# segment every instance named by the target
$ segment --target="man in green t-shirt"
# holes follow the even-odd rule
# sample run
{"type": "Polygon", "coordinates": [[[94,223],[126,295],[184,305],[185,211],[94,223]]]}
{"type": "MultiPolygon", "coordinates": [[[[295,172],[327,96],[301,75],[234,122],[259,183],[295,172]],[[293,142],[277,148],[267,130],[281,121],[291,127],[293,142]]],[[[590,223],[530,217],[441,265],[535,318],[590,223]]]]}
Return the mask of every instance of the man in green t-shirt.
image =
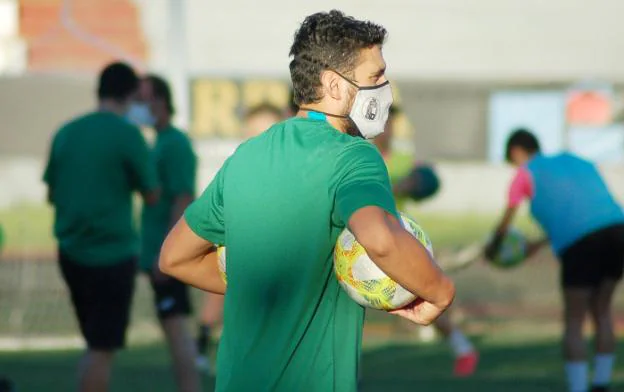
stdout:
{"type": "MultiPolygon", "coordinates": [[[[398,209],[402,211],[408,201],[419,202],[435,195],[439,187],[439,180],[432,167],[428,164],[416,162],[413,154],[406,152],[399,151],[392,146],[394,121],[400,112],[399,108],[393,105],[390,110],[390,114],[385,131],[382,135],[373,141],[384,158],[388,171],[398,209]]],[[[475,371],[478,364],[478,352],[467,337],[463,333],[459,327],[455,325],[450,317],[450,313],[446,312],[433,323],[433,327],[442,334],[449,343],[455,355],[455,362],[453,373],[456,377],[464,377],[471,376],[475,371]]]]}
{"type": "Polygon", "coordinates": [[[156,168],[161,188],[161,196],[156,204],[144,206],[141,225],[142,245],[140,260],[140,267],[149,277],[154,293],[155,307],[170,350],[178,390],[182,392],[200,391],[200,380],[199,373],[195,366],[195,347],[189,330],[187,317],[191,314],[191,304],[188,286],[176,279],[162,273],[157,266],[161,246],[168,232],[195,197],[196,159],[190,140],[185,134],[171,124],[171,118],[174,112],[171,90],[167,82],[159,76],[149,74],[141,82],[140,89],[141,109],[134,111],[133,119],[142,125],[152,127],[156,132],[156,139],[152,151],[152,159],[156,168]]]}
{"type": "Polygon", "coordinates": [[[134,226],[132,196],[135,191],[140,192],[147,204],[155,203],[158,197],[157,182],[154,168],[150,163],[148,147],[138,128],[128,122],[125,117],[132,97],[136,94],[139,80],[132,68],[122,63],[114,63],[104,69],[99,79],[97,110],[69,121],[54,135],[44,176],[48,189],[48,198],[55,210],[54,233],[58,241],[61,272],[68,286],[81,330],[87,344],[87,350],[79,369],[79,391],[106,391],[109,384],[112,360],[115,351],[123,347],[128,323],[136,270],[136,258],[139,253],[139,239],[134,226]]]}
{"type": "Polygon", "coordinates": [[[217,361],[217,391],[355,391],[364,312],[341,288],[333,272],[332,256],[337,236],[347,226],[380,268],[421,299],[393,313],[418,323],[429,324],[450,305],[454,296],[454,285],[435,264],[423,246],[403,228],[399,220],[383,159],[375,147],[362,138],[373,138],[383,131],[393,95],[385,76],[386,65],[381,50],[387,32],[382,26],[348,17],[338,11],[314,14],[306,18],[296,33],[290,52],[290,68],[296,103],[301,107],[298,115],[243,143],[225,163],[200,198],[193,203],[169,234],[161,250],[160,266],[163,271],[204,290],[225,294],[224,325],[217,361]],[[228,251],[228,289],[218,274],[215,244],[224,244],[228,251]]]}

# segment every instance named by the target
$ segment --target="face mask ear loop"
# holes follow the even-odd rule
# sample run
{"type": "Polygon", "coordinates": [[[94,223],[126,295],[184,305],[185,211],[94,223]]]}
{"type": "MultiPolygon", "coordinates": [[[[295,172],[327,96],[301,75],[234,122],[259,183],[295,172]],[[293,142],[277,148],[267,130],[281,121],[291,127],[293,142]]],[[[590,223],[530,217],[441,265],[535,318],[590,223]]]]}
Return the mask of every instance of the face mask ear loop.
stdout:
{"type": "Polygon", "coordinates": [[[343,79],[355,87],[356,87],[359,91],[360,87],[355,81],[353,81],[345,76],[341,73],[334,69],[330,68],[328,69],[341,77],[343,79]]]}

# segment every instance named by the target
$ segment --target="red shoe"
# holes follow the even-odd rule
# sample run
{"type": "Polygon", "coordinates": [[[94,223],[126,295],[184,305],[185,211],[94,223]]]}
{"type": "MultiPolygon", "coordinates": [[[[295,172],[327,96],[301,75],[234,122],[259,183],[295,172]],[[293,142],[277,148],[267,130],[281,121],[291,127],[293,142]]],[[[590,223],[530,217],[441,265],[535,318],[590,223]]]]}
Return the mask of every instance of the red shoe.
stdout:
{"type": "Polygon", "coordinates": [[[456,358],[455,362],[454,371],[454,377],[468,377],[474,374],[478,364],[479,360],[479,356],[477,352],[470,352],[456,358]]]}

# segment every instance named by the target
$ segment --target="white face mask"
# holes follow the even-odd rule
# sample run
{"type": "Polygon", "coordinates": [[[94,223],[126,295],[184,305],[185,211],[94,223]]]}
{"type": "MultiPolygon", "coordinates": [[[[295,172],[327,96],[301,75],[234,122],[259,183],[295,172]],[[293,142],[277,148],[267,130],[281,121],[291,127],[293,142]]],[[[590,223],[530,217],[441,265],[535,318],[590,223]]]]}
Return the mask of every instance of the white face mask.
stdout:
{"type": "Polygon", "coordinates": [[[389,109],[393,102],[392,90],[388,81],[377,86],[363,87],[358,86],[351,81],[345,78],[350,83],[357,87],[358,89],[353,105],[348,116],[358,129],[364,138],[371,139],[383,133],[389,114],[389,109]]]}
{"type": "Polygon", "coordinates": [[[153,127],[156,121],[147,103],[132,102],[126,114],[126,118],[132,123],[140,127],[153,127]]]}
{"type": "MultiPolygon", "coordinates": [[[[334,71],[345,80],[358,89],[352,106],[348,115],[339,115],[322,112],[318,112],[332,117],[345,118],[350,119],[354,124],[361,135],[366,139],[372,139],[384,132],[385,126],[389,116],[389,111],[393,101],[392,91],[389,80],[379,85],[362,87],[335,71],[334,71]]],[[[306,110],[317,111],[302,107],[301,110],[306,110]]]]}

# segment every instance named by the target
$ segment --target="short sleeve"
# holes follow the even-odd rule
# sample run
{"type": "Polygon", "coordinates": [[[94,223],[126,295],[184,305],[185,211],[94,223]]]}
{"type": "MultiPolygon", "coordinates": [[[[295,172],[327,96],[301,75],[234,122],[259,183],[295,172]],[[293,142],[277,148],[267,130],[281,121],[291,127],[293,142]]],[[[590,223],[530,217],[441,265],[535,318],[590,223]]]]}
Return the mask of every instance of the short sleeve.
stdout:
{"type": "Polygon", "coordinates": [[[179,138],[170,147],[166,153],[166,163],[162,166],[165,171],[164,177],[168,183],[163,184],[171,194],[176,195],[187,194],[195,196],[196,164],[196,157],[194,153],[190,142],[184,138],[179,138]]]}
{"type": "Polygon", "coordinates": [[[132,188],[141,192],[152,191],[158,187],[158,183],[155,163],[150,155],[149,148],[139,129],[133,126],[128,126],[128,128],[123,130],[124,134],[121,146],[124,161],[130,177],[132,188]]]}
{"type": "Polygon", "coordinates": [[[533,197],[533,181],[530,172],[524,167],[520,167],[516,173],[511,183],[508,194],[508,208],[514,208],[520,205],[525,199],[529,199],[533,197]]]}
{"type": "Polygon", "coordinates": [[[200,237],[215,244],[225,244],[225,238],[224,206],[223,191],[225,173],[227,169],[227,160],[215,177],[199,198],[192,203],[186,210],[184,214],[185,220],[192,231],[200,237]]]}
{"type": "Polygon", "coordinates": [[[346,226],[350,218],[357,210],[369,206],[377,206],[398,217],[387,170],[382,157],[374,145],[367,142],[361,141],[348,146],[338,155],[336,170],[337,180],[335,199],[335,214],[339,221],[346,226]]]}

